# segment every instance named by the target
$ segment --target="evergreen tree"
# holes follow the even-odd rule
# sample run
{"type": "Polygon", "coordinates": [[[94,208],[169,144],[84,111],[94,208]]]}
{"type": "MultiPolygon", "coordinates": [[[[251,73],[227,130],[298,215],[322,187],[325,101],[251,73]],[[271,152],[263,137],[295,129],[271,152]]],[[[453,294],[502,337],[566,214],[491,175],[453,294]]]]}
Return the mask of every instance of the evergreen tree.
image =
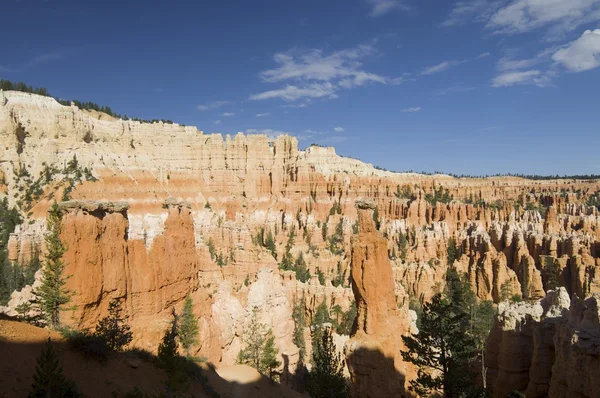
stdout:
{"type": "Polygon", "coordinates": [[[66,249],[60,239],[62,215],[56,202],[48,211],[47,232],[45,236],[47,251],[42,277],[42,282],[39,288],[35,292],[39,300],[42,312],[50,325],[55,329],[60,326],[60,315],[61,311],[66,310],[65,305],[70,302],[72,292],[65,287],[67,278],[64,274],[65,266],[62,257],[66,249]]]}
{"type": "Polygon", "coordinates": [[[295,265],[296,266],[294,266],[296,274],[296,278],[297,280],[305,283],[306,282],[311,278],[310,271],[309,271],[305,261],[301,252],[296,260],[295,265]]]}
{"type": "Polygon", "coordinates": [[[275,241],[272,233],[270,229],[269,229],[265,243],[265,247],[269,250],[274,258],[277,259],[277,255],[275,241]]]}
{"type": "Polygon", "coordinates": [[[113,299],[109,304],[109,315],[99,321],[96,327],[95,334],[103,340],[109,348],[116,351],[120,351],[132,341],[132,333],[129,326],[125,321],[125,319],[121,314],[121,307],[119,302],[117,299],[113,299]]]}
{"type": "Polygon", "coordinates": [[[274,337],[271,329],[267,329],[265,325],[259,322],[258,317],[258,308],[254,306],[251,321],[246,334],[243,339],[244,347],[239,353],[237,359],[238,363],[245,364],[255,368],[262,373],[272,375],[273,370],[281,365],[277,360],[278,350],[274,344],[274,337]]]}
{"type": "Polygon", "coordinates": [[[335,277],[332,283],[334,287],[342,286],[344,285],[346,280],[344,276],[344,273],[342,267],[341,261],[338,261],[337,266],[337,272],[335,277]]]}
{"type": "Polygon", "coordinates": [[[408,241],[405,235],[405,234],[400,233],[398,244],[399,249],[400,253],[400,257],[403,262],[406,262],[408,251],[408,241]]]}
{"type": "Polygon", "coordinates": [[[327,241],[328,231],[328,226],[327,222],[324,222],[322,226],[322,238],[325,243],[327,241]]]}
{"type": "Polygon", "coordinates": [[[190,356],[190,351],[191,347],[197,344],[199,332],[197,319],[193,313],[193,302],[190,296],[188,295],[185,301],[178,332],[180,341],[188,356],[190,356]]]}
{"type": "Polygon", "coordinates": [[[262,350],[261,354],[260,363],[261,371],[273,378],[273,373],[280,365],[281,367],[281,362],[277,358],[279,351],[275,346],[275,337],[273,334],[270,328],[265,335],[265,341],[262,350]]]}
{"type": "Polygon", "coordinates": [[[455,398],[467,393],[474,384],[469,371],[469,363],[474,356],[475,343],[468,333],[464,333],[467,322],[467,315],[463,313],[456,313],[453,303],[440,294],[436,294],[429,303],[424,304],[419,334],[403,337],[407,350],[402,352],[403,359],[417,366],[418,370],[417,378],[411,381],[409,389],[419,395],[426,396],[437,391],[442,391],[447,398],[455,398]]]}
{"type": "Polygon", "coordinates": [[[67,379],[63,374],[62,367],[56,355],[50,338],[49,337],[37,360],[35,373],[33,379],[32,389],[27,397],[32,398],[48,398],[59,397],[63,398],[80,397],[73,382],[67,379]]]}
{"type": "Polygon", "coordinates": [[[315,336],[315,345],[312,358],[313,365],[308,375],[307,390],[312,398],[345,398],[349,396],[349,387],[348,382],[343,374],[344,365],[341,356],[337,351],[333,340],[331,328],[323,328],[320,334],[315,336]]]}
{"type": "Polygon", "coordinates": [[[348,311],[344,312],[342,316],[342,320],[336,330],[338,334],[345,335],[350,335],[354,326],[354,323],[357,316],[357,310],[356,303],[353,301],[348,311]]]}
{"type": "Polygon", "coordinates": [[[324,273],[318,268],[317,269],[317,274],[319,282],[322,286],[324,286],[326,281],[324,273]]]}
{"type": "Polygon", "coordinates": [[[475,341],[477,351],[479,356],[479,360],[481,367],[480,371],[481,375],[483,390],[487,390],[487,385],[486,381],[487,373],[487,369],[485,366],[485,360],[486,342],[493,324],[494,317],[496,312],[493,305],[493,302],[486,300],[478,303],[475,310],[472,314],[470,321],[471,328],[471,332],[475,341]]]}
{"type": "Polygon", "coordinates": [[[167,380],[166,384],[167,396],[174,396],[179,392],[184,391],[188,388],[187,381],[187,375],[185,371],[185,359],[177,353],[177,344],[176,342],[178,326],[178,317],[173,308],[172,313],[173,318],[170,327],[166,330],[162,340],[158,347],[157,366],[165,371],[167,375],[167,380]]]}
{"type": "Polygon", "coordinates": [[[458,250],[457,248],[455,239],[451,237],[448,242],[447,257],[448,267],[453,267],[455,261],[457,260],[458,256],[458,250]]]}
{"type": "Polygon", "coordinates": [[[323,323],[327,323],[331,321],[331,320],[327,306],[327,305],[324,299],[317,307],[311,323],[314,326],[319,326],[323,324],[323,323]]]}
{"type": "Polygon", "coordinates": [[[293,342],[299,349],[299,357],[301,362],[303,363],[306,352],[306,344],[304,336],[304,329],[306,326],[306,321],[303,307],[304,299],[303,297],[301,303],[296,303],[293,308],[293,312],[292,315],[294,322],[293,342]]]}
{"type": "Polygon", "coordinates": [[[562,286],[561,280],[562,278],[562,270],[558,261],[555,261],[553,257],[549,256],[539,256],[542,264],[542,277],[545,291],[554,290],[561,286],[562,286]]]}

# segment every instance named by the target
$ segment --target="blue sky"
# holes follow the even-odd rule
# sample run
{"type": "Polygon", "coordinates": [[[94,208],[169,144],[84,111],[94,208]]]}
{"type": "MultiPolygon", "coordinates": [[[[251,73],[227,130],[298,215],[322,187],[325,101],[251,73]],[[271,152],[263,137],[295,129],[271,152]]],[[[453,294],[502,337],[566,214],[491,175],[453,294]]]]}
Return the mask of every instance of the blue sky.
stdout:
{"type": "Polygon", "coordinates": [[[418,170],[476,174],[512,172],[546,174],[600,173],[600,96],[600,0],[403,0],[155,1],[3,0],[0,30],[0,78],[46,87],[54,96],[106,104],[119,113],[150,119],[163,118],[194,126],[208,133],[264,132],[271,135],[286,131],[299,137],[301,149],[311,143],[336,146],[337,152],[393,170],[418,170]]]}

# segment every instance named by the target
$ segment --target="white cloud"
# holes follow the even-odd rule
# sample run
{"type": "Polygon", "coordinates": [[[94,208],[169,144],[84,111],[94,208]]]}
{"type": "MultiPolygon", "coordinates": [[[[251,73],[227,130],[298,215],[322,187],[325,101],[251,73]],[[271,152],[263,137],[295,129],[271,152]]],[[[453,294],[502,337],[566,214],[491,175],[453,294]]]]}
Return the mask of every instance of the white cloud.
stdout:
{"type": "Polygon", "coordinates": [[[408,113],[410,113],[419,112],[422,108],[418,106],[416,107],[410,107],[402,109],[401,112],[408,113]]]}
{"type": "Polygon", "coordinates": [[[263,100],[276,98],[280,98],[289,101],[294,101],[303,98],[321,98],[325,97],[330,98],[337,98],[335,85],[329,83],[315,84],[311,84],[305,87],[299,87],[292,85],[285,86],[284,88],[272,90],[249,96],[251,100],[263,100]]]}
{"type": "Polygon", "coordinates": [[[586,30],[581,37],[571,43],[566,47],[559,50],[552,56],[553,60],[561,64],[570,71],[579,72],[585,71],[600,67],[600,28],[593,31],[586,30]]]}
{"type": "Polygon", "coordinates": [[[251,100],[260,100],[278,98],[288,101],[295,101],[301,99],[336,98],[338,90],[349,89],[374,83],[397,85],[407,80],[406,76],[391,78],[363,70],[363,63],[366,58],[373,56],[378,52],[372,45],[361,45],[356,47],[333,52],[329,54],[317,49],[305,51],[292,50],[285,53],[276,53],[273,58],[278,67],[261,72],[260,76],[263,81],[270,83],[291,82],[285,86],[249,96],[251,100]]]}
{"type": "Polygon", "coordinates": [[[235,115],[235,113],[227,112],[225,112],[220,115],[223,117],[230,117],[235,115]]]}
{"type": "Polygon", "coordinates": [[[265,117],[270,115],[270,113],[266,112],[268,113],[260,113],[256,114],[256,117],[265,117]]]}
{"type": "Polygon", "coordinates": [[[505,87],[517,85],[536,85],[539,87],[547,87],[551,85],[551,82],[549,77],[538,70],[530,70],[528,71],[519,71],[503,73],[495,77],[492,81],[492,87],[505,87]]]}
{"type": "Polygon", "coordinates": [[[258,134],[265,135],[270,139],[274,139],[278,136],[283,135],[293,135],[293,133],[279,130],[271,129],[246,129],[245,132],[247,134],[258,134]]]}
{"type": "Polygon", "coordinates": [[[429,75],[441,72],[446,70],[452,67],[460,64],[466,61],[460,61],[452,60],[450,61],[445,61],[439,64],[425,68],[420,74],[423,75],[429,75]]]}
{"type": "Polygon", "coordinates": [[[492,54],[489,52],[485,52],[483,53],[482,53],[476,57],[476,59],[480,59],[485,58],[490,56],[492,54]]]}
{"type": "Polygon", "coordinates": [[[345,131],[346,130],[342,127],[336,127],[332,130],[334,130],[334,132],[339,133],[341,133],[345,131]]]}
{"type": "Polygon", "coordinates": [[[516,70],[529,69],[535,65],[540,63],[542,61],[538,58],[524,59],[512,59],[511,56],[505,56],[500,58],[497,64],[497,69],[500,71],[505,71],[516,70]]]}
{"type": "Polygon", "coordinates": [[[231,103],[231,101],[216,101],[202,105],[198,105],[197,108],[198,110],[205,111],[219,108],[225,105],[227,105],[231,103]]]}
{"type": "Polygon", "coordinates": [[[521,33],[544,27],[550,27],[550,34],[546,37],[552,39],[560,38],[564,33],[572,30],[585,23],[590,23],[600,20],[600,0],[462,0],[455,3],[448,17],[440,26],[447,27],[470,22],[484,23],[486,27],[497,33],[521,33]]]}
{"type": "Polygon", "coordinates": [[[219,125],[223,123],[222,122],[221,120],[217,120],[213,122],[215,125],[219,125]]]}
{"type": "Polygon", "coordinates": [[[369,15],[373,17],[377,17],[382,16],[390,12],[398,10],[404,10],[409,9],[402,0],[366,0],[367,3],[372,7],[369,15]]]}
{"type": "Polygon", "coordinates": [[[500,8],[492,15],[488,22],[487,26],[500,33],[518,33],[525,32],[545,26],[552,25],[556,31],[568,31],[573,29],[583,23],[591,22],[600,19],[600,0],[515,0],[500,8]]]}
{"type": "Polygon", "coordinates": [[[486,22],[497,8],[501,2],[496,0],[464,0],[462,1],[457,1],[454,5],[448,17],[440,26],[443,27],[449,27],[473,21],[478,22],[486,22]]]}
{"type": "Polygon", "coordinates": [[[376,53],[374,47],[370,45],[361,45],[357,47],[338,51],[328,55],[324,55],[322,50],[315,49],[304,52],[291,51],[287,53],[281,53],[275,54],[274,59],[280,66],[277,68],[265,71],[261,73],[261,77],[268,82],[277,82],[290,79],[329,81],[341,78],[353,77],[365,73],[359,68],[363,65],[359,60],[376,53]]]}

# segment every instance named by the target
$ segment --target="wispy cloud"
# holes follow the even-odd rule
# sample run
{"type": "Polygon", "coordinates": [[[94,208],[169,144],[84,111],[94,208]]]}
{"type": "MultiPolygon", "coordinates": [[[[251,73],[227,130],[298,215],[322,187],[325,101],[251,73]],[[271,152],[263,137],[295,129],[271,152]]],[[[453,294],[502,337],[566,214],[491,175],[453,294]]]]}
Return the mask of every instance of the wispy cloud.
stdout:
{"type": "Polygon", "coordinates": [[[265,117],[270,115],[271,114],[267,112],[265,113],[260,113],[256,114],[256,117],[265,117]]]}
{"type": "Polygon", "coordinates": [[[278,136],[283,135],[294,135],[293,133],[285,131],[266,128],[268,129],[256,129],[252,128],[254,129],[246,129],[245,132],[247,134],[258,134],[265,135],[270,139],[274,139],[278,136]]]}
{"type": "Polygon", "coordinates": [[[552,85],[552,79],[558,75],[556,66],[548,65],[551,60],[551,55],[556,52],[557,47],[552,47],[539,52],[534,56],[530,58],[515,58],[516,53],[516,49],[510,49],[505,52],[505,55],[498,60],[496,67],[498,74],[492,81],[492,87],[504,87],[525,84],[535,85],[539,87],[548,87],[552,85]]]}
{"type": "Polygon", "coordinates": [[[42,64],[52,61],[59,60],[62,56],[61,52],[55,51],[37,55],[23,63],[22,65],[14,68],[0,65],[0,72],[6,73],[10,73],[19,72],[25,69],[28,69],[36,66],[42,64]]]}
{"type": "Polygon", "coordinates": [[[49,61],[57,60],[61,58],[61,54],[57,52],[53,52],[49,53],[41,54],[33,58],[24,64],[24,68],[29,68],[37,65],[45,63],[49,61]]]}
{"type": "Polygon", "coordinates": [[[223,117],[231,117],[235,115],[235,113],[229,112],[225,112],[220,115],[223,117]]]}
{"type": "Polygon", "coordinates": [[[429,75],[437,73],[442,72],[450,68],[461,64],[467,61],[463,61],[451,60],[449,61],[445,61],[433,66],[428,67],[424,68],[420,74],[421,75],[429,75]]]}
{"type": "Polygon", "coordinates": [[[436,92],[435,91],[435,95],[440,96],[456,93],[472,91],[477,89],[477,87],[471,86],[466,86],[462,84],[457,84],[459,85],[454,85],[440,90],[436,92]]]}
{"type": "Polygon", "coordinates": [[[515,0],[498,9],[491,17],[486,26],[499,33],[520,33],[530,31],[542,27],[551,26],[555,34],[572,30],[583,24],[600,20],[600,0],[515,0]]]}
{"type": "Polygon", "coordinates": [[[249,96],[250,100],[262,100],[278,98],[288,101],[293,101],[304,98],[314,99],[323,97],[332,99],[337,98],[336,91],[336,87],[330,83],[316,83],[301,87],[293,85],[289,85],[279,89],[271,90],[249,96]]]}
{"type": "Polygon", "coordinates": [[[480,59],[489,57],[492,54],[489,52],[485,52],[480,54],[476,57],[476,59],[480,59]]]}
{"type": "Polygon", "coordinates": [[[511,34],[527,32],[540,28],[549,28],[549,34],[547,38],[555,39],[583,24],[595,22],[600,20],[600,0],[462,0],[455,3],[450,13],[441,26],[446,27],[472,22],[482,23],[492,32],[502,34],[511,34]]]}
{"type": "Polygon", "coordinates": [[[348,136],[343,135],[343,136],[336,135],[344,132],[344,129],[340,127],[333,128],[334,133],[333,134],[329,131],[319,131],[311,129],[307,129],[296,137],[302,141],[311,140],[316,141],[320,143],[337,143],[345,141],[348,139],[348,136]]]}
{"type": "Polygon", "coordinates": [[[501,1],[487,0],[465,0],[461,1],[457,1],[445,21],[440,24],[441,27],[449,27],[457,25],[461,25],[468,22],[484,22],[488,20],[502,2],[501,1]]]}
{"type": "Polygon", "coordinates": [[[418,106],[414,107],[410,107],[402,109],[401,112],[406,113],[412,113],[421,111],[422,108],[418,106]]]}
{"type": "Polygon", "coordinates": [[[215,101],[202,105],[198,105],[197,108],[199,110],[204,111],[216,109],[226,105],[231,104],[231,101],[215,101]]]}
{"type": "Polygon", "coordinates": [[[539,87],[547,87],[551,85],[551,81],[550,78],[538,70],[529,70],[527,71],[519,71],[503,73],[495,77],[492,81],[492,87],[498,88],[499,87],[505,87],[517,85],[535,85],[539,87]]]}
{"type": "Polygon", "coordinates": [[[397,85],[407,81],[407,76],[392,78],[366,71],[363,67],[364,60],[377,54],[376,49],[371,45],[367,44],[326,54],[323,50],[314,49],[306,51],[292,50],[285,53],[277,53],[273,58],[278,67],[261,72],[260,76],[263,81],[269,83],[290,82],[282,87],[249,96],[250,100],[263,100],[277,98],[291,102],[303,99],[305,102],[312,99],[324,98],[328,99],[337,98],[338,92],[373,83],[397,85]]]}
{"type": "Polygon", "coordinates": [[[221,120],[217,120],[213,122],[215,125],[221,125],[222,123],[222,121],[221,120]]]}
{"type": "Polygon", "coordinates": [[[564,48],[559,49],[556,53],[553,54],[552,59],[560,64],[572,72],[581,72],[600,67],[600,28],[593,31],[587,29],[580,38],[570,43],[564,48]]]}
{"type": "Polygon", "coordinates": [[[393,11],[402,10],[406,10],[410,8],[404,4],[404,1],[400,0],[366,0],[367,4],[371,5],[371,10],[369,14],[372,17],[379,17],[389,13],[393,11]]]}

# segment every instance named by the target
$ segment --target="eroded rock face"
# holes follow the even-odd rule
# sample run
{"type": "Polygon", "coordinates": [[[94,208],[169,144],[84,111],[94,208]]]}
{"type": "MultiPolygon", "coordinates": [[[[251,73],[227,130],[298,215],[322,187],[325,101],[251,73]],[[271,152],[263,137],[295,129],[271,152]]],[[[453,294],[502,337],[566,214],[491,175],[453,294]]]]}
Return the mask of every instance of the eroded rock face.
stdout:
{"type": "Polygon", "coordinates": [[[107,315],[108,305],[111,299],[121,300],[130,319],[137,341],[152,340],[163,331],[163,325],[157,322],[148,325],[144,323],[147,317],[158,316],[155,321],[168,317],[169,308],[178,303],[195,288],[199,269],[192,220],[189,209],[169,206],[164,233],[156,238],[151,249],[147,251],[142,241],[128,239],[128,221],[126,211],[127,207],[119,203],[117,207],[110,203],[78,203],[68,202],[63,207],[64,211],[61,238],[67,249],[64,258],[66,265],[65,274],[73,276],[67,281],[67,287],[76,293],[71,300],[76,309],[62,317],[65,322],[84,329],[93,328],[99,319],[107,315]]]}
{"type": "Polygon", "coordinates": [[[555,359],[552,369],[552,377],[550,383],[549,397],[581,397],[590,398],[600,396],[600,340],[599,305],[600,298],[598,294],[586,299],[574,299],[571,305],[567,320],[558,326],[553,340],[554,344],[555,359]]]}
{"type": "Polygon", "coordinates": [[[407,312],[398,311],[391,265],[387,255],[387,242],[376,229],[369,206],[359,207],[359,234],[353,238],[352,247],[351,280],[358,311],[355,328],[350,340],[346,344],[346,358],[352,381],[352,397],[363,397],[404,396],[404,381],[407,371],[400,354],[402,343],[401,336],[407,332],[410,321],[407,312]]]}
{"type": "MultiPolygon", "coordinates": [[[[65,203],[64,239],[68,246],[66,261],[79,308],[63,318],[80,327],[92,327],[105,312],[112,297],[121,300],[131,319],[137,345],[154,351],[168,321],[170,306],[180,310],[183,297],[191,291],[201,331],[201,343],[196,353],[224,365],[233,364],[241,331],[248,319],[250,299],[264,304],[270,313],[262,319],[276,330],[277,345],[292,363],[295,355],[289,339],[290,323],[284,320],[293,304],[302,306],[309,323],[319,303],[347,312],[357,294],[363,304],[354,347],[358,376],[391,391],[398,386],[394,378],[388,387],[368,364],[383,363],[386,368],[402,371],[391,329],[398,339],[408,327],[408,296],[426,300],[443,287],[450,238],[457,246],[456,268],[466,273],[478,297],[499,302],[514,295],[537,301],[548,288],[548,271],[557,268],[567,292],[583,298],[600,291],[600,219],[598,209],[586,202],[600,190],[599,182],[567,180],[533,181],[509,176],[479,179],[386,172],[359,161],[338,156],[333,148],[311,147],[301,150],[295,137],[283,136],[273,140],[265,136],[205,134],[194,127],[158,123],[150,124],[118,120],[104,114],[61,105],[51,98],[7,91],[0,100],[0,141],[4,149],[0,170],[0,198],[6,196],[11,204],[24,199],[25,190],[44,175],[46,165],[53,168],[50,184],[40,184],[44,193],[22,212],[28,215],[8,241],[8,258],[18,265],[24,265],[38,255],[43,259],[46,210],[54,198],[60,200],[64,183],[62,169],[76,154],[79,165],[98,178],[76,185],[71,193],[74,200],[65,203]],[[289,253],[295,261],[302,255],[312,277],[305,283],[296,280],[296,272],[279,270],[292,231],[296,235],[289,253]],[[447,188],[455,201],[432,203],[433,189],[447,188]],[[379,232],[375,231],[367,213],[377,209],[379,232]],[[21,165],[31,174],[31,180],[19,179],[16,174],[21,165]],[[365,267],[356,276],[349,266],[363,261],[365,267]],[[270,233],[275,247],[265,247],[270,233]],[[332,240],[341,230],[341,236],[332,247],[332,240]],[[354,293],[350,287],[350,277],[355,280],[354,293]]],[[[496,327],[490,348],[497,377],[541,395],[548,386],[548,366],[555,325],[531,306],[529,315],[506,314],[505,326],[496,327]],[[513,345],[524,347],[514,364],[507,359],[513,345]],[[519,335],[511,334],[512,327],[519,327],[519,335]]],[[[32,291],[25,289],[16,299],[24,298],[32,291]]]]}
{"type": "Polygon", "coordinates": [[[597,381],[600,349],[600,326],[596,295],[585,300],[575,298],[570,300],[566,288],[561,288],[554,291],[549,291],[545,298],[536,303],[501,303],[498,307],[498,315],[488,341],[486,357],[486,365],[488,369],[488,384],[492,390],[494,397],[503,397],[513,391],[520,391],[525,393],[527,397],[596,397],[600,392],[600,385],[597,381]]]}

